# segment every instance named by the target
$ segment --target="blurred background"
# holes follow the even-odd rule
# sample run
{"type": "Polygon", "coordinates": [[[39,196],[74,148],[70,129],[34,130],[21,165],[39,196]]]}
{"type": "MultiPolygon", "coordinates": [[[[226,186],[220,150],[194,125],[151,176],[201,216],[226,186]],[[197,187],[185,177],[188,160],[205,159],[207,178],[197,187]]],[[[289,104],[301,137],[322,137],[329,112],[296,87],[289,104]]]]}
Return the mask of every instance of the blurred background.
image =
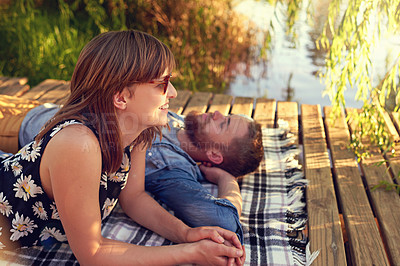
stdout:
{"type": "MultiPolygon", "coordinates": [[[[171,48],[176,57],[177,67],[173,83],[177,89],[186,89],[194,91],[209,91],[237,96],[264,97],[287,101],[296,101],[300,103],[329,105],[331,101],[323,92],[327,86],[319,73],[325,66],[329,47],[317,47],[318,39],[325,30],[325,24],[329,16],[330,0],[163,0],[0,0],[0,75],[27,77],[31,87],[48,78],[69,80],[80,51],[87,42],[99,33],[111,30],[134,29],[145,31],[157,37],[171,48]]],[[[398,39],[387,39],[379,48],[372,65],[378,66],[370,71],[378,83],[390,63],[389,58],[397,53],[398,39]]],[[[356,92],[353,88],[345,95],[346,105],[352,107],[360,107],[363,103],[354,100],[356,92]]],[[[344,12],[337,12],[336,17],[342,17],[344,12]]]]}

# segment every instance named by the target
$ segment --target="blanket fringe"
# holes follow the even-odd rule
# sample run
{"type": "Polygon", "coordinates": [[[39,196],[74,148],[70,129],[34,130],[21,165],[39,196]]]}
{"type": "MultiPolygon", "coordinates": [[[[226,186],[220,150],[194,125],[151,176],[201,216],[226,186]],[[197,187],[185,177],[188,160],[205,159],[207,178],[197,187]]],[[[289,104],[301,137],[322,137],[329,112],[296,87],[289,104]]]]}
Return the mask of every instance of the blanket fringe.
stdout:
{"type": "MultiPolygon", "coordinates": [[[[297,145],[294,144],[294,140],[295,136],[289,132],[288,128],[284,125],[287,132],[283,134],[288,138],[284,142],[285,144],[283,154],[286,164],[285,174],[287,183],[287,188],[288,204],[286,212],[287,234],[292,250],[294,265],[310,265],[315,258],[307,255],[307,247],[309,244],[309,239],[304,233],[308,217],[307,218],[305,195],[305,189],[308,184],[308,180],[305,179],[301,166],[296,158],[301,152],[297,145]]],[[[316,256],[319,254],[312,254],[316,256]]]]}

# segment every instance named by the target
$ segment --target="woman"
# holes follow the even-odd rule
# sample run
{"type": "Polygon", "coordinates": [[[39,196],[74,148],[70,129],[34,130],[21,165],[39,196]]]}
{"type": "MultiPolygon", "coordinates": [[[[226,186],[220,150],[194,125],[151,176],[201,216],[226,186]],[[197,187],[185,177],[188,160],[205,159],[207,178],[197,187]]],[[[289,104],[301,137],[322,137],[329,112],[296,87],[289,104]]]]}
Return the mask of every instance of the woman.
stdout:
{"type": "Polygon", "coordinates": [[[81,52],[71,80],[71,95],[66,103],[47,124],[32,143],[25,146],[15,155],[3,160],[0,166],[0,224],[1,230],[0,243],[7,248],[37,245],[50,246],[57,242],[67,241],[78,260],[82,264],[142,264],[151,265],[191,263],[224,265],[232,262],[243,263],[243,251],[239,241],[234,233],[215,227],[190,228],[166,211],[144,191],[145,150],[150,144],[160,126],[166,125],[169,99],[176,97],[176,90],[169,81],[174,65],[174,59],[170,50],[156,38],[144,33],[132,30],[119,32],[108,32],[95,37],[81,52]],[[157,247],[143,247],[108,239],[101,237],[101,220],[108,216],[118,200],[127,215],[140,224],[174,242],[187,244],[157,247]]]}

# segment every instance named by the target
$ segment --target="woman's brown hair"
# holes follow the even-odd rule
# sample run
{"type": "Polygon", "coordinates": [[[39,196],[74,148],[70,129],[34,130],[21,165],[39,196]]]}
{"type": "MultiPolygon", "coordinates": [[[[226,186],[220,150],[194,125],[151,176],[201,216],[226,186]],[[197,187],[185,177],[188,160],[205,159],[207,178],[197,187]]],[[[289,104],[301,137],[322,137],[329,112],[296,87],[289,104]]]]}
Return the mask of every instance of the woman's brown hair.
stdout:
{"type": "MultiPolygon", "coordinates": [[[[80,54],[71,79],[70,89],[71,93],[65,104],[45,126],[35,139],[40,139],[59,122],[69,119],[75,119],[92,126],[97,131],[102,154],[102,170],[109,173],[114,172],[121,166],[123,151],[120,128],[118,123],[116,110],[113,101],[113,96],[125,88],[134,86],[138,81],[144,83],[161,77],[166,70],[171,71],[175,68],[175,61],[172,53],[166,45],[151,35],[134,30],[126,31],[113,31],[100,34],[91,40],[83,49],[80,54]]],[[[131,145],[142,144],[146,146],[150,145],[157,132],[161,133],[160,127],[152,127],[143,131],[131,145]]]]}

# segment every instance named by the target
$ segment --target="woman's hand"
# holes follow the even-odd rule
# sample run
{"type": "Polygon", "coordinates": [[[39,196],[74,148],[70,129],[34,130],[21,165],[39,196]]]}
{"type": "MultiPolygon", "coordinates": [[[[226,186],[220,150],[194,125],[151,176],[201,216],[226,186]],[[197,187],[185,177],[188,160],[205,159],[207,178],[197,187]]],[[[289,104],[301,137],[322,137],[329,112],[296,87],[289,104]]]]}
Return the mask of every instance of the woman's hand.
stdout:
{"type": "MultiPolygon", "coordinates": [[[[225,249],[227,253],[233,250],[242,255],[228,255],[224,258],[218,259],[226,263],[222,265],[238,265],[243,265],[246,257],[245,250],[244,246],[242,246],[236,234],[231,231],[218,227],[210,227],[204,227],[190,228],[187,233],[187,242],[192,242],[199,241],[207,239],[214,241],[216,243],[229,247],[229,249],[225,249]]],[[[225,250],[219,246],[218,246],[221,250],[225,250]]],[[[211,257],[212,252],[208,255],[211,257]]]]}
{"type": "Polygon", "coordinates": [[[193,262],[199,265],[243,265],[242,261],[244,262],[245,255],[244,254],[244,248],[238,249],[228,244],[219,244],[209,240],[201,240],[201,241],[190,244],[192,248],[190,251],[191,255],[193,258],[193,262]]]}
{"type": "Polygon", "coordinates": [[[204,227],[188,228],[186,235],[186,242],[194,242],[199,241],[204,239],[208,239],[220,244],[222,244],[228,241],[231,245],[237,249],[242,250],[242,246],[237,236],[234,232],[219,227],[207,226],[209,227],[204,227]]]}

